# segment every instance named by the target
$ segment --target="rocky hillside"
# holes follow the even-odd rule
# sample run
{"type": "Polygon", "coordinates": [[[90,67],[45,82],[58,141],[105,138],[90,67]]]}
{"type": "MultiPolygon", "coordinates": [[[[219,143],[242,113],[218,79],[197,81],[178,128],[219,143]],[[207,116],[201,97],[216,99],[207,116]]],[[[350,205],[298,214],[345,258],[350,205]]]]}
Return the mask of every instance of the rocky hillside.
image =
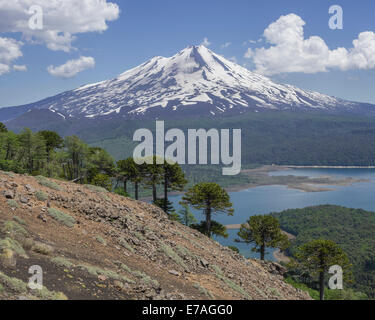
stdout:
{"type": "Polygon", "coordinates": [[[247,259],[220,245],[196,231],[175,222],[171,222],[163,212],[154,206],[109,193],[100,188],[79,185],[37,177],[24,176],[0,172],[0,299],[310,299],[306,294],[290,286],[283,281],[281,266],[247,259]],[[44,288],[40,290],[28,289],[29,267],[39,265],[43,271],[44,288]]]}

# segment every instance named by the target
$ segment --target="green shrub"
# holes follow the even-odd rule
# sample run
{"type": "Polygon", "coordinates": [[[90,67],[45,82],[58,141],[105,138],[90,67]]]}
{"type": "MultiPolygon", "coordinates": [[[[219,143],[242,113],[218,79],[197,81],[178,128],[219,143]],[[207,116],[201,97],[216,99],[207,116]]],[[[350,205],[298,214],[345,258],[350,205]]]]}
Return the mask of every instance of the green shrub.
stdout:
{"type": "Polygon", "coordinates": [[[128,198],[131,196],[127,193],[126,194],[125,190],[122,188],[119,187],[115,189],[114,192],[115,194],[128,198]]]}
{"type": "Polygon", "coordinates": [[[35,194],[36,199],[39,201],[47,201],[48,199],[48,195],[41,191],[37,191],[35,194]]]}
{"type": "Polygon", "coordinates": [[[104,174],[98,173],[100,174],[95,175],[90,183],[94,186],[100,187],[106,189],[107,191],[111,191],[112,189],[112,182],[109,176],[104,174]]]}
{"type": "Polygon", "coordinates": [[[9,250],[13,251],[17,254],[23,257],[27,258],[26,252],[25,251],[19,242],[15,240],[8,237],[4,239],[0,239],[0,252],[3,252],[8,249],[9,250]]]}
{"type": "MultiPolygon", "coordinates": [[[[325,300],[368,300],[368,296],[364,293],[355,291],[351,289],[343,290],[330,290],[325,288],[324,292],[325,296],[325,300]]],[[[311,288],[305,284],[295,281],[293,278],[289,277],[285,279],[285,282],[291,285],[296,288],[306,292],[315,300],[319,300],[320,296],[319,291],[311,288]]]]}
{"type": "Polygon", "coordinates": [[[58,184],[53,181],[50,180],[43,176],[37,176],[35,177],[39,184],[41,185],[57,191],[61,191],[62,189],[58,184]]]}
{"type": "Polygon", "coordinates": [[[51,258],[51,262],[60,267],[69,268],[75,267],[74,266],[74,264],[70,262],[70,261],[63,257],[56,257],[52,259],[51,258]]]}
{"type": "Polygon", "coordinates": [[[17,217],[19,216],[14,216],[13,219],[15,221],[19,224],[22,225],[27,225],[27,224],[24,219],[17,217]]]}
{"type": "Polygon", "coordinates": [[[101,236],[97,236],[96,239],[96,240],[105,246],[107,245],[106,241],[101,236]]]}
{"type": "Polygon", "coordinates": [[[6,221],[3,226],[1,230],[12,238],[22,238],[27,236],[29,234],[28,233],[25,228],[24,229],[21,225],[14,221],[6,221]]]}
{"type": "Polygon", "coordinates": [[[188,268],[180,256],[169,246],[163,243],[162,242],[161,248],[163,252],[177,264],[184,268],[186,271],[188,268]]]}
{"type": "Polygon", "coordinates": [[[202,294],[209,298],[209,299],[213,299],[213,295],[206,289],[199,284],[200,283],[195,283],[193,286],[202,294]]]}
{"type": "Polygon", "coordinates": [[[67,300],[67,297],[63,293],[59,292],[49,291],[45,286],[40,290],[31,290],[29,291],[27,283],[19,279],[12,277],[6,275],[0,271],[0,286],[3,285],[18,294],[28,294],[29,292],[35,297],[44,300],[67,300]]]}
{"type": "Polygon", "coordinates": [[[228,246],[228,248],[235,252],[239,254],[240,252],[240,250],[235,246],[228,246]]]}
{"type": "Polygon", "coordinates": [[[61,292],[56,292],[48,290],[47,288],[43,286],[41,290],[32,290],[32,294],[37,297],[43,300],[68,300],[68,298],[61,292]]]}
{"type": "Polygon", "coordinates": [[[32,250],[37,253],[44,255],[49,255],[53,252],[53,248],[50,246],[46,244],[40,242],[37,242],[32,246],[32,250]]]}
{"type": "Polygon", "coordinates": [[[270,293],[282,299],[284,299],[283,295],[275,288],[271,288],[269,289],[270,293]]]}
{"type": "Polygon", "coordinates": [[[0,283],[6,287],[19,294],[23,294],[27,292],[27,284],[21,280],[16,278],[10,277],[6,275],[0,271],[0,283]]]}
{"type": "Polygon", "coordinates": [[[142,282],[148,285],[148,284],[152,284],[154,287],[158,287],[160,286],[158,281],[152,278],[146,274],[140,271],[132,271],[129,267],[124,264],[121,264],[121,268],[125,271],[133,275],[137,278],[142,280],[142,282]]]}
{"type": "Polygon", "coordinates": [[[49,215],[62,224],[63,224],[69,227],[73,227],[76,221],[75,222],[75,218],[58,210],[53,208],[49,208],[48,211],[49,215]]]}
{"type": "Polygon", "coordinates": [[[19,206],[17,202],[18,201],[16,201],[12,199],[8,200],[7,199],[7,204],[13,209],[17,209],[19,206]]]}
{"type": "Polygon", "coordinates": [[[131,252],[134,253],[134,250],[127,241],[121,238],[119,240],[119,245],[125,248],[131,252]]]}
{"type": "Polygon", "coordinates": [[[102,275],[108,278],[113,280],[117,280],[124,281],[129,283],[134,284],[134,281],[127,278],[127,277],[120,275],[113,271],[109,270],[105,270],[98,267],[85,265],[79,265],[78,267],[86,271],[90,274],[94,276],[97,276],[102,275]]]}
{"type": "Polygon", "coordinates": [[[121,264],[121,268],[125,271],[129,273],[132,273],[132,271],[127,265],[123,264],[121,264]]]}
{"type": "Polygon", "coordinates": [[[94,185],[86,184],[85,186],[91,191],[101,193],[109,193],[107,192],[109,191],[104,188],[103,187],[94,185]]]}
{"type": "Polygon", "coordinates": [[[11,172],[2,172],[12,178],[13,178],[16,176],[11,172]]]}
{"type": "Polygon", "coordinates": [[[141,241],[146,241],[145,237],[141,234],[138,232],[133,232],[133,235],[137,237],[137,239],[139,239],[141,241]]]}
{"type": "Polygon", "coordinates": [[[221,269],[217,266],[213,265],[212,267],[216,273],[217,277],[221,280],[233,290],[237,292],[243,296],[247,299],[250,300],[252,299],[250,295],[240,286],[235,283],[231,280],[224,276],[224,275],[221,269]]]}

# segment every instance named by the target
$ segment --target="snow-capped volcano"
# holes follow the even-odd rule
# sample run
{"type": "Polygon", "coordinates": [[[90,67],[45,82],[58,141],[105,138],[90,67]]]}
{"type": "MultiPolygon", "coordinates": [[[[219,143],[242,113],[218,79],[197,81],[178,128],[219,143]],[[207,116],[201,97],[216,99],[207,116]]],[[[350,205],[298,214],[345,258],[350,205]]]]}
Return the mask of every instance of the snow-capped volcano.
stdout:
{"type": "Polygon", "coordinates": [[[103,116],[115,116],[120,115],[126,118],[159,117],[168,115],[175,116],[188,113],[193,115],[210,115],[215,116],[227,113],[241,113],[247,111],[280,110],[300,110],[304,111],[313,110],[342,111],[354,110],[360,104],[297,88],[290,85],[277,84],[268,78],[254,73],[245,68],[226,59],[203,46],[191,46],[168,58],[162,57],[155,57],[141,65],[125,72],[114,79],[84,86],[32,104],[22,107],[22,110],[39,109],[49,109],[61,117],[92,118],[103,116]]]}

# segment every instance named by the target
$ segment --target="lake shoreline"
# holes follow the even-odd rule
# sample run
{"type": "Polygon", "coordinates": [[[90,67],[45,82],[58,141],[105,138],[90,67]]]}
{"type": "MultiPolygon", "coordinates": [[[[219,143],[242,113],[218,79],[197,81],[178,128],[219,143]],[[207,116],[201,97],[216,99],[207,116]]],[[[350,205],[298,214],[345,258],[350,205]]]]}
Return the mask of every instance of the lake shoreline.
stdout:
{"type": "MultiPolygon", "coordinates": [[[[225,226],[227,225],[229,237],[225,239],[218,239],[218,242],[226,246],[232,245],[237,247],[244,256],[249,257],[260,258],[257,254],[250,252],[251,246],[241,243],[236,243],[237,233],[241,223],[245,223],[250,216],[257,214],[268,214],[272,212],[280,212],[288,209],[299,208],[304,208],[312,206],[329,204],[351,208],[357,208],[369,211],[375,211],[375,203],[371,200],[375,187],[375,170],[344,170],[336,169],[330,170],[318,169],[294,170],[290,168],[270,166],[264,166],[253,169],[245,170],[255,175],[257,179],[248,179],[253,185],[240,188],[240,192],[232,192],[230,195],[235,211],[235,217],[228,217],[224,215],[217,216],[216,220],[225,226]],[[290,189],[285,186],[285,179],[285,175],[294,175],[293,179],[299,179],[300,182],[306,179],[300,176],[316,177],[329,176],[337,182],[339,178],[348,187],[332,187],[332,191],[326,192],[303,192],[290,189]],[[275,181],[274,176],[282,175],[281,179],[284,183],[282,186],[272,186],[261,188],[254,185],[255,182],[261,182],[261,179],[269,179],[265,181],[270,185],[270,182],[275,181]],[[355,183],[353,182],[366,181],[366,183],[355,183]],[[278,173],[273,171],[285,171],[278,173]],[[355,178],[350,180],[347,178],[355,178]],[[268,172],[271,177],[268,177],[268,172]]],[[[275,250],[268,250],[267,260],[285,262],[285,256],[275,250]]],[[[171,199],[178,211],[181,196],[171,199]]],[[[201,221],[201,212],[193,210],[197,215],[197,219],[201,221]]]]}
{"type": "Polygon", "coordinates": [[[282,165],[278,167],[283,167],[293,169],[375,169],[375,166],[298,166],[292,165],[284,166],[282,165]]]}
{"type": "MultiPolygon", "coordinates": [[[[360,167],[356,166],[309,166],[263,165],[253,169],[244,169],[240,172],[256,179],[254,183],[234,184],[224,188],[228,192],[236,192],[267,186],[284,186],[290,189],[299,190],[305,192],[326,192],[334,190],[334,187],[349,186],[354,183],[369,182],[369,180],[348,178],[339,180],[335,180],[328,176],[323,176],[319,179],[325,179],[325,181],[317,181],[316,179],[312,179],[308,177],[299,177],[293,176],[295,179],[289,177],[290,181],[286,181],[283,183],[277,180],[277,176],[270,176],[269,173],[273,172],[293,170],[294,169],[375,169],[375,166],[360,167]]],[[[180,192],[171,192],[168,196],[177,196],[182,195],[186,192],[180,192]]],[[[140,200],[149,202],[153,200],[151,196],[147,196],[145,197],[141,197],[140,200]]]]}
{"type": "MultiPolygon", "coordinates": [[[[233,185],[224,189],[229,192],[236,192],[250,189],[265,186],[284,186],[290,189],[294,189],[306,192],[322,192],[333,191],[333,187],[346,186],[350,186],[355,183],[369,182],[369,180],[349,178],[341,179],[335,179],[330,176],[323,176],[316,178],[312,178],[307,176],[299,177],[293,175],[287,176],[270,176],[269,174],[272,172],[293,170],[294,169],[319,169],[317,168],[326,169],[359,169],[365,167],[343,167],[339,166],[335,167],[331,167],[321,166],[323,167],[313,166],[308,167],[294,166],[265,165],[254,169],[246,169],[241,171],[242,174],[245,174],[254,179],[254,183],[233,185]]],[[[366,169],[375,169],[375,167],[366,167],[366,169]]]]}

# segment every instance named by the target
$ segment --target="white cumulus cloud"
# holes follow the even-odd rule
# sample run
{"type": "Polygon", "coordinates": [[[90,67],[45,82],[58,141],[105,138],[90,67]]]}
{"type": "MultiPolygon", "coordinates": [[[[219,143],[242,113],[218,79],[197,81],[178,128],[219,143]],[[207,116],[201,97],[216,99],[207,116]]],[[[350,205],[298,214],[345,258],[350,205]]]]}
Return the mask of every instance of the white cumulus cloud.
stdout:
{"type": "Polygon", "coordinates": [[[208,39],[206,36],[201,44],[202,45],[206,47],[209,47],[211,44],[208,39]]]}
{"type": "Polygon", "coordinates": [[[221,44],[221,48],[229,48],[227,47],[231,46],[231,42],[228,42],[224,43],[222,46],[221,44]]]}
{"type": "Polygon", "coordinates": [[[58,66],[50,66],[46,69],[50,74],[56,77],[65,78],[71,78],[75,76],[79,73],[90,68],[92,68],[95,66],[95,62],[94,58],[90,57],[81,56],[79,59],[71,60],[67,61],[65,64],[58,66]]]}
{"type": "Polygon", "coordinates": [[[7,73],[10,71],[10,67],[8,65],[1,63],[0,64],[0,75],[7,73]]]}
{"type": "Polygon", "coordinates": [[[13,39],[0,37],[0,75],[10,72],[12,64],[12,63],[23,55],[21,49],[22,43],[13,39]]]}
{"type": "Polygon", "coordinates": [[[246,59],[250,59],[252,58],[254,53],[252,49],[250,48],[248,48],[244,55],[244,56],[246,59]]]}
{"type": "Polygon", "coordinates": [[[270,24],[264,32],[263,36],[271,46],[267,47],[258,48],[254,50],[250,49],[245,53],[245,58],[252,59],[256,67],[256,72],[268,75],[297,72],[306,73],[310,73],[325,72],[331,69],[345,70],[358,69],[375,69],[375,33],[370,31],[363,32],[359,34],[358,38],[353,41],[353,47],[348,49],[342,47],[331,50],[323,39],[317,36],[312,36],[305,39],[304,32],[305,21],[296,14],[290,14],[285,16],[281,16],[277,21],[270,24]]]}
{"type": "Polygon", "coordinates": [[[106,22],[118,19],[120,11],[118,5],[104,0],[14,0],[0,0],[0,32],[21,33],[24,39],[31,42],[43,43],[51,50],[60,50],[68,52],[72,49],[72,43],[78,34],[90,32],[104,32],[108,27],[106,22]],[[32,30],[29,26],[29,21],[32,16],[28,10],[33,6],[38,6],[42,8],[43,16],[43,26],[42,30],[32,30]]]}
{"type": "Polygon", "coordinates": [[[25,65],[14,65],[13,68],[15,71],[19,71],[23,72],[27,71],[27,66],[25,65]]]}

